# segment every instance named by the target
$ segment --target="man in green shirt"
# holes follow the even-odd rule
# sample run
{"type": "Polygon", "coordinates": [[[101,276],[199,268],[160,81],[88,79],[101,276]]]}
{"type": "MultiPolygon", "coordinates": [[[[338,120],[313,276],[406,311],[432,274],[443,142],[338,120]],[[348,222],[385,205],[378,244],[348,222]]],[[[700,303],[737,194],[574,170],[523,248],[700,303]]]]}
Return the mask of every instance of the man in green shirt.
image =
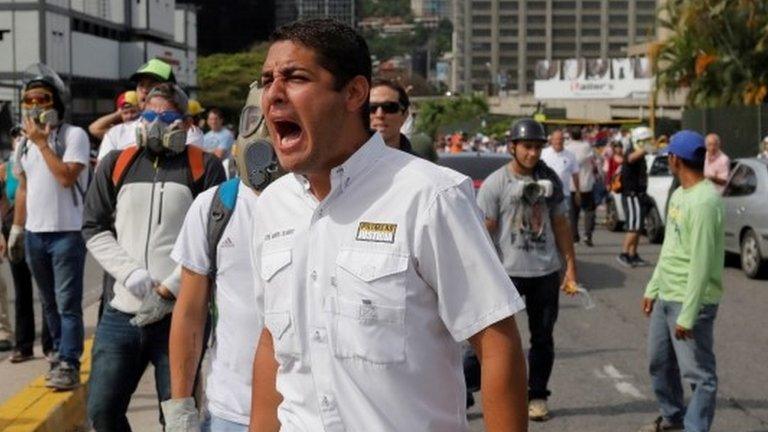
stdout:
{"type": "Polygon", "coordinates": [[[685,130],[673,135],[669,147],[669,165],[672,172],[680,178],[681,187],[676,190],[670,199],[664,243],[652,278],[645,291],[642,308],[644,313],[651,317],[648,341],[649,368],[654,392],[660,407],[661,415],[651,424],[641,428],[640,432],[650,432],[684,430],[688,432],[705,432],[710,430],[714,416],[716,399],[717,379],[713,346],[713,325],[723,290],[721,278],[724,258],[723,204],[712,183],[704,178],[703,170],[706,150],[703,137],[695,132],[685,130]],[[684,404],[681,378],[691,385],[693,393],[688,406],[684,404]]]}

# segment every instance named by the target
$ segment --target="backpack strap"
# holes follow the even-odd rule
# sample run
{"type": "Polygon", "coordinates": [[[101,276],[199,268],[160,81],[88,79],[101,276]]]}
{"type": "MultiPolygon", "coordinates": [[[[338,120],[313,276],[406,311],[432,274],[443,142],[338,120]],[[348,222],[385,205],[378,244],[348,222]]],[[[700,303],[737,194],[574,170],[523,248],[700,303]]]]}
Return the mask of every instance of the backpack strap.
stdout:
{"type": "Polygon", "coordinates": [[[235,209],[240,182],[238,178],[233,178],[223,183],[218,186],[210,206],[208,218],[207,229],[209,268],[209,278],[211,281],[210,298],[209,302],[211,321],[211,330],[209,343],[212,347],[215,341],[215,330],[218,317],[218,312],[216,302],[217,250],[219,243],[235,209]]]}
{"type": "Polygon", "coordinates": [[[133,163],[140,152],[138,147],[134,145],[126,148],[122,150],[116,161],[115,165],[112,172],[112,182],[116,190],[120,186],[128,169],[133,163]]]}

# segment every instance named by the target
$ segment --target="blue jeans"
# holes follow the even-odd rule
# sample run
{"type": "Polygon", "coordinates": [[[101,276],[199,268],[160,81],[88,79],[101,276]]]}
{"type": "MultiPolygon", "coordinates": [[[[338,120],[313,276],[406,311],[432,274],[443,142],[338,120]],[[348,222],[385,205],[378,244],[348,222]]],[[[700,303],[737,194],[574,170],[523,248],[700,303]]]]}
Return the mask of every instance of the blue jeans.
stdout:
{"type": "Polygon", "coordinates": [[[653,391],[660,406],[661,416],[674,423],[683,423],[686,432],[705,432],[710,430],[715,412],[717,387],[716,362],[713,350],[713,327],[719,305],[703,305],[693,327],[693,339],[679,340],[674,337],[676,322],[682,307],[681,303],[664,301],[659,299],[655,303],[650,321],[648,345],[649,367],[653,391]],[[691,386],[692,396],[687,408],[684,403],[681,377],[691,386]]]}
{"type": "Polygon", "coordinates": [[[145,370],[150,362],[154,365],[160,424],[165,424],[159,404],[170,398],[170,381],[168,347],[168,341],[171,319],[170,315],[159,322],[142,327],[136,327],[128,322],[134,315],[121,312],[106,304],[101,320],[98,325],[94,342],[87,408],[89,418],[95,431],[125,432],[131,430],[126,416],[126,412],[132,396],[145,370]]]}
{"type": "Polygon", "coordinates": [[[83,281],[86,250],[84,241],[80,232],[53,232],[37,233],[26,231],[25,238],[26,261],[38,286],[45,318],[53,340],[53,349],[58,352],[59,359],[79,368],[79,360],[83,351],[84,329],[82,307],[83,281]]]}
{"type": "Polygon", "coordinates": [[[202,432],[247,432],[249,425],[236,423],[211,414],[203,423],[201,428],[202,432]]]}

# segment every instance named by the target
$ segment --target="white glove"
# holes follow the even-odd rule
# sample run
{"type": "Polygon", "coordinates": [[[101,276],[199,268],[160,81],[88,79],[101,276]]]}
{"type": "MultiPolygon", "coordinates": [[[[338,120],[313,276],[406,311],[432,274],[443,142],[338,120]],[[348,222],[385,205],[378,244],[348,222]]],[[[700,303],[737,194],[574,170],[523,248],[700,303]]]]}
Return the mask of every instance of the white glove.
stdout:
{"type": "Polygon", "coordinates": [[[170,399],[162,402],[161,405],[165,421],[165,432],[199,432],[201,429],[198,412],[193,397],[186,397],[188,398],[170,399]]]}
{"type": "Polygon", "coordinates": [[[141,268],[136,270],[135,270],[129,275],[124,284],[125,288],[129,290],[132,294],[142,300],[148,292],[153,289],[154,283],[149,272],[145,269],[141,268]]]}
{"type": "Polygon", "coordinates": [[[8,244],[8,256],[10,261],[15,263],[24,260],[25,251],[24,248],[24,228],[20,225],[12,225],[9,233],[8,244]]]}

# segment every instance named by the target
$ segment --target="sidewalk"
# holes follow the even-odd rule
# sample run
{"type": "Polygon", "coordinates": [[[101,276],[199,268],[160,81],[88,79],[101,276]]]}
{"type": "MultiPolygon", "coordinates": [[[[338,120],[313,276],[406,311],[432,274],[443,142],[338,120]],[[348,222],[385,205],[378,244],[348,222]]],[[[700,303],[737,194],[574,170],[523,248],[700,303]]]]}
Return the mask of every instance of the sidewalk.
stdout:
{"type": "MultiPolygon", "coordinates": [[[[0,407],[15,396],[23,392],[30,393],[37,392],[36,396],[40,397],[42,385],[42,375],[48,370],[48,364],[42,354],[42,350],[38,343],[35,347],[35,356],[33,360],[18,364],[12,364],[8,359],[9,353],[0,353],[0,407]]],[[[128,416],[133,430],[151,432],[163,430],[159,425],[158,408],[154,386],[154,367],[149,366],[134,395],[129,408],[128,416]]],[[[96,328],[99,304],[97,291],[93,286],[100,286],[101,269],[90,258],[86,265],[86,283],[84,299],[84,310],[85,336],[87,340],[93,337],[96,328]]],[[[57,393],[55,397],[45,396],[47,400],[42,405],[58,403],[72,393],[57,393]]],[[[13,286],[6,266],[2,266],[0,277],[5,277],[11,292],[13,286]]],[[[80,412],[85,412],[85,406],[77,407],[80,412]]],[[[3,429],[2,424],[2,413],[0,413],[0,429],[3,429]]],[[[36,302],[35,311],[39,312],[39,306],[36,302]]],[[[40,316],[36,316],[39,325],[40,316]]],[[[13,299],[9,299],[12,305],[13,299]]]]}

